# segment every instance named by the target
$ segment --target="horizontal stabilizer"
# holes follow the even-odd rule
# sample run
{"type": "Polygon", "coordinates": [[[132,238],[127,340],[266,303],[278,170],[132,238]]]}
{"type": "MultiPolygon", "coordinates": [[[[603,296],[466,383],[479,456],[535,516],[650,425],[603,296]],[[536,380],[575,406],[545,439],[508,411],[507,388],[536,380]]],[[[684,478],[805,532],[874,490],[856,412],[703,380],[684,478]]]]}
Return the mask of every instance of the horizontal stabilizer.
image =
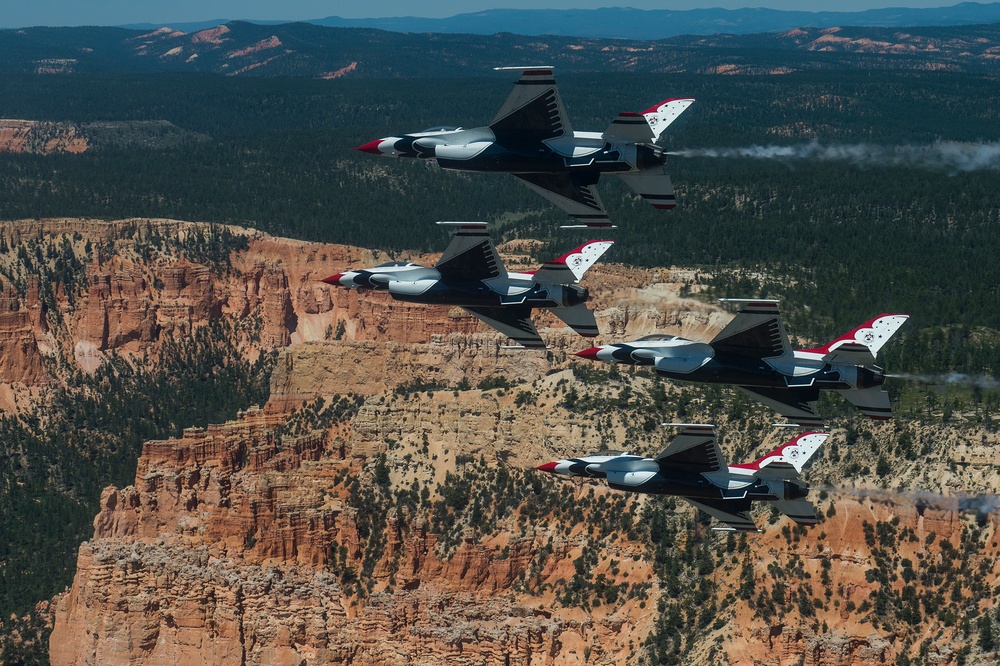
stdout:
{"type": "Polygon", "coordinates": [[[638,143],[645,142],[651,142],[655,140],[654,134],[647,120],[640,114],[633,112],[622,112],[616,117],[605,131],[601,137],[607,140],[624,140],[638,143]]]}
{"type": "Polygon", "coordinates": [[[810,525],[818,523],[815,507],[807,500],[801,497],[801,499],[772,501],[771,505],[798,524],[803,525],[810,525]]]}
{"type": "Polygon", "coordinates": [[[654,141],[659,139],[665,129],[677,119],[695,100],[691,98],[683,99],[667,99],[657,105],[646,110],[641,115],[645,117],[654,136],[654,141]]]}
{"type": "Polygon", "coordinates": [[[594,312],[586,307],[586,304],[581,303],[574,306],[552,308],[551,311],[581,336],[586,337],[593,337],[598,336],[599,332],[594,312]]]}
{"type": "Polygon", "coordinates": [[[824,362],[831,363],[849,365],[867,366],[875,363],[875,357],[868,347],[864,345],[856,343],[845,343],[824,356],[824,362]]]}
{"type": "Polygon", "coordinates": [[[613,245],[614,241],[608,240],[595,240],[580,246],[553,260],[545,262],[540,269],[535,272],[533,277],[536,282],[554,284],[570,284],[579,282],[588,269],[613,245]]]}
{"type": "Polygon", "coordinates": [[[888,420],[892,418],[892,412],[889,393],[878,386],[868,388],[839,391],[842,395],[868,417],[877,420],[888,420]]]}
{"type": "Polygon", "coordinates": [[[618,174],[621,179],[634,191],[654,207],[658,209],[668,210],[676,207],[676,199],[670,178],[660,166],[635,173],[618,174]]]}

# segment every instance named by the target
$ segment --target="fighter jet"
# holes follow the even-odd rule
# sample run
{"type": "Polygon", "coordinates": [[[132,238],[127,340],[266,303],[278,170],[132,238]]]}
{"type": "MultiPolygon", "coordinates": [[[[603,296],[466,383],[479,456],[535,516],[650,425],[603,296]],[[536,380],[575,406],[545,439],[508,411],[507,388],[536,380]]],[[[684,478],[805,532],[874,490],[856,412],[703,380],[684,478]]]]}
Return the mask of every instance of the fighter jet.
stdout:
{"type": "Polygon", "coordinates": [[[633,492],[679,496],[727,525],[713,529],[724,531],[759,531],[749,514],[752,501],[766,501],[799,524],[809,525],[817,523],[815,508],[807,499],[808,488],[798,476],[804,465],[830,434],[823,432],[808,432],[800,435],[753,462],[727,466],[716,440],[713,425],[690,424],[658,455],[653,459],[622,452],[603,452],[596,455],[551,462],[538,466],[538,470],[562,475],[605,479],[611,488],[633,492]]]}
{"type": "Polygon", "coordinates": [[[368,269],[353,270],[333,275],[322,281],[328,284],[351,288],[388,290],[394,299],[407,302],[459,306],[526,348],[546,348],[531,320],[531,311],[535,308],[547,308],[583,337],[594,337],[599,333],[593,311],[587,308],[588,290],[577,285],[585,273],[614,242],[609,240],[590,241],[551,261],[546,262],[535,272],[507,273],[483,222],[437,222],[458,227],[453,239],[435,266],[430,268],[411,263],[392,262],[368,269]]]}
{"type": "Polygon", "coordinates": [[[653,366],[657,374],[676,380],[731,384],[775,410],[795,424],[805,427],[822,427],[824,422],[814,409],[821,389],[837,391],[872,419],[886,420],[892,417],[889,395],[882,387],[885,379],[883,369],[875,364],[875,355],[909,317],[903,314],[882,314],[821,347],[802,350],[792,350],[775,300],[722,299],[742,304],[742,309],[723,331],[708,344],[670,335],[654,335],[632,342],[593,347],[577,353],[578,357],[609,362],[653,366]]]}
{"type": "Polygon", "coordinates": [[[640,113],[621,112],[604,132],[576,132],[571,128],[550,66],[496,68],[501,71],[521,71],[521,75],[509,97],[488,126],[468,129],[444,126],[431,128],[420,132],[382,138],[359,146],[356,150],[372,154],[437,160],[441,167],[454,170],[510,173],[574,218],[578,224],[567,227],[612,227],[611,223],[595,186],[602,173],[613,173],[657,209],[672,209],[676,202],[670,178],[664,171],[665,159],[663,152],[655,143],[667,127],[693,103],[693,99],[668,99],[640,113]]]}

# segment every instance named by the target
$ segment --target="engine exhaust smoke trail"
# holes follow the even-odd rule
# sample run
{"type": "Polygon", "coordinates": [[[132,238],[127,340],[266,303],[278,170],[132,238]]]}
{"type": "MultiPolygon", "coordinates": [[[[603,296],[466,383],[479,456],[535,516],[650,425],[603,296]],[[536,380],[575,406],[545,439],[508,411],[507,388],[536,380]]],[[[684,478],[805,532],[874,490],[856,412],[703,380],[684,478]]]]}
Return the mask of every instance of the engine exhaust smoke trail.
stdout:
{"type": "Polygon", "coordinates": [[[963,373],[951,372],[953,373],[935,374],[889,373],[885,374],[886,378],[902,379],[928,385],[952,385],[983,389],[1000,389],[1000,380],[988,375],[970,375],[963,373]]]}
{"type": "Polygon", "coordinates": [[[882,489],[866,489],[826,486],[811,486],[810,490],[819,491],[823,490],[832,494],[850,495],[860,499],[872,499],[893,502],[899,504],[905,503],[914,505],[920,514],[928,508],[932,508],[972,513],[976,513],[977,517],[983,518],[994,515],[1000,514],[1000,495],[985,493],[974,495],[960,494],[953,496],[946,496],[927,491],[897,491],[882,489]]]}
{"type": "Polygon", "coordinates": [[[824,145],[816,141],[805,144],[786,146],[770,145],[766,146],[758,145],[730,148],[708,148],[665,151],[666,155],[689,158],[739,158],[778,161],[788,163],[799,161],[822,162],[844,162],[863,168],[890,167],[905,167],[947,172],[951,174],[984,170],[1000,170],[1000,142],[975,143],[971,142],[939,141],[924,145],[905,145],[889,146],[865,143],[824,145]]]}

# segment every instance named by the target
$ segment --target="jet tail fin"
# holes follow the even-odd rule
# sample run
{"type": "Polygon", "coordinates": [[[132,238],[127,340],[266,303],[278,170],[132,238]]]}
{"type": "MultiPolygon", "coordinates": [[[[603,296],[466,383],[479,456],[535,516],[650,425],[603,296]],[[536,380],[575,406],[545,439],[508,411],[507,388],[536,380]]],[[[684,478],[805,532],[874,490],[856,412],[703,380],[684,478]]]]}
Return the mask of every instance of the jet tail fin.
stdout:
{"type": "Polygon", "coordinates": [[[552,308],[551,311],[581,336],[586,337],[596,337],[599,333],[594,311],[587,308],[585,303],[580,303],[570,307],[562,307],[552,308]]]}
{"type": "Polygon", "coordinates": [[[812,525],[818,523],[818,519],[814,505],[804,498],[789,500],[782,500],[772,501],[771,505],[798,524],[803,525],[812,525]]]}
{"type": "Polygon", "coordinates": [[[654,106],[642,112],[652,132],[654,141],[658,140],[664,130],[678,118],[695,100],[692,98],[685,98],[683,99],[674,98],[665,100],[654,106]]]}
{"type": "Polygon", "coordinates": [[[827,432],[806,432],[796,437],[754,461],[750,463],[739,464],[732,467],[758,472],[766,467],[777,478],[795,478],[802,470],[805,464],[831,434],[827,432]]]}
{"type": "Polygon", "coordinates": [[[554,284],[570,284],[579,282],[588,269],[613,245],[614,241],[608,240],[594,240],[571,250],[560,257],[546,262],[533,275],[535,282],[554,284]]]}
{"type": "Polygon", "coordinates": [[[803,351],[828,355],[845,346],[849,348],[859,346],[866,347],[872,356],[876,356],[879,351],[908,319],[909,315],[903,314],[882,314],[877,317],[864,323],[823,346],[803,351]]]}

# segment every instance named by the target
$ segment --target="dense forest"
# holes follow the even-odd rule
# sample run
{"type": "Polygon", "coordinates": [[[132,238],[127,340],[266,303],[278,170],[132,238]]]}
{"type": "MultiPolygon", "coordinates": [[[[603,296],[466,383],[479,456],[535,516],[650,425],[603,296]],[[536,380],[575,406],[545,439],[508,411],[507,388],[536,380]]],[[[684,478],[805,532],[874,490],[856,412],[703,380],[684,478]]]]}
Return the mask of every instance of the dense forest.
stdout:
{"type": "MultiPolygon", "coordinates": [[[[79,544],[90,537],[102,489],[111,484],[122,487],[134,481],[136,461],[144,441],[180,436],[182,428],[232,420],[239,409],[266,402],[274,356],[266,353],[253,363],[242,358],[233,326],[222,319],[196,330],[189,338],[166,341],[158,361],[113,357],[92,375],[74,373],[67,382],[49,392],[37,409],[23,416],[0,415],[0,454],[6,462],[0,466],[0,580],[0,618],[14,618],[12,628],[27,636],[40,632],[38,617],[31,614],[22,627],[15,619],[71,583],[79,544]]],[[[0,630],[0,663],[42,663],[47,650],[44,642],[9,643],[0,630]]]]}
{"type": "MultiPolygon", "coordinates": [[[[49,76],[9,73],[0,79],[0,117],[69,122],[93,133],[92,149],[82,154],[0,155],[0,219],[66,216],[106,219],[140,216],[232,223],[306,240],[354,244],[389,252],[443,249],[448,237],[432,222],[443,219],[483,219],[495,223],[500,238],[540,237],[539,257],[559,253],[585,239],[581,233],[558,230],[566,216],[508,176],[446,172],[433,165],[373,157],[350,150],[371,139],[443,123],[470,126],[488,122],[509,91],[513,77],[389,80],[240,79],[207,74],[85,74],[49,76]],[[107,122],[133,131],[108,138],[107,122]],[[170,141],[146,140],[167,131],[170,141]]],[[[708,295],[782,297],[791,333],[813,341],[829,339],[882,311],[908,312],[913,319],[887,350],[886,364],[893,372],[994,374],[1000,371],[1000,266],[994,257],[1000,236],[1000,191],[995,168],[958,172],[930,167],[880,167],[850,162],[770,161],[677,156],[668,165],[680,202],[673,212],[656,212],[612,177],[601,181],[600,192],[618,229],[606,232],[617,241],[607,260],[644,266],[696,266],[710,287],[708,295]]],[[[11,465],[0,468],[0,562],[0,615],[23,611],[69,583],[76,548],[87,535],[101,487],[130,482],[141,441],[177,433],[181,427],[222,420],[266,397],[267,357],[258,366],[241,360],[225,327],[212,327],[165,350],[165,365],[145,367],[116,360],[92,377],[77,377],[50,395],[37,423],[9,418],[0,419],[0,448],[11,465]]],[[[834,144],[923,145],[937,141],[996,142],[1000,122],[995,79],[976,75],[932,72],[830,71],[806,74],[727,77],[686,74],[567,74],[559,79],[574,128],[600,130],[620,111],[641,109],[668,96],[692,96],[699,100],[670,130],[663,143],[670,150],[768,145],[834,144]]],[[[996,399],[979,393],[944,398],[944,403],[976,411],[994,411],[996,399]]],[[[907,416],[924,417],[923,388],[911,387],[901,399],[907,416]]],[[[656,651],[671,651],[672,626],[658,627],[656,651]]]]}
{"type": "MultiPolygon", "coordinates": [[[[432,222],[441,219],[485,219],[496,223],[503,238],[526,236],[547,240],[543,253],[562,252],[582,234],[557,230],[566,217],[509,176],[445,172],[431,164],[372,157],[350,149],[371,139],[442,123],[471,126],[487,122],[505,98],[511,81],[500,78],[405,80],[387,82],[225,78],[211,75],[99,75],[63,77],[9,76],[0,81],[0,116],[79,123],[140,123],[132,141],[108,141],[102,133],[84,155],[0,155],[0,218],[87,216],[102,218],[149,216],[234,223],[307,240],[348,243],[391,251],[442,249],[448,238],[432,222]],[[172,129],[170,142],[143,141],[141,133],[165,126],[148,121],[167,121],[172,129]]],[[[953,370],[992,372],[998,363],[992,332],[1000,329],[1000,266],[992,259],[1000,230],[1000,194],[995,167],[959,173],[932,166],[866,166],[865,162],[756,160],[748,158],[673,157],[669,165],[680,205],[668,213],[654,211],[614,178],[604,178],[599,191],[619,229],[610,232],[618,242],[608,260],[647,266],[699,266],[712,279],[717,296],[781,296],[797,334],[814,340],[833,336],[881,311],[913,314],[908,335],[932,326],[944,330],[952,348],[979,345],[975,353],[957,350],[953,370]]],[[[764,145],[927,145],[936,141],[991,142],[997,139],[998,109],[994,79],[953,73],[823,73],[733,77],[647,74],[580,74],[559,77],[564,99],[575,129],[601,129],[619,110],[640,108],[672,94],[698,99],[662,140],[670,150],[764,145]]],[[[936,371],[937,362],[910,353],[901,371],[936,371]]]]}

